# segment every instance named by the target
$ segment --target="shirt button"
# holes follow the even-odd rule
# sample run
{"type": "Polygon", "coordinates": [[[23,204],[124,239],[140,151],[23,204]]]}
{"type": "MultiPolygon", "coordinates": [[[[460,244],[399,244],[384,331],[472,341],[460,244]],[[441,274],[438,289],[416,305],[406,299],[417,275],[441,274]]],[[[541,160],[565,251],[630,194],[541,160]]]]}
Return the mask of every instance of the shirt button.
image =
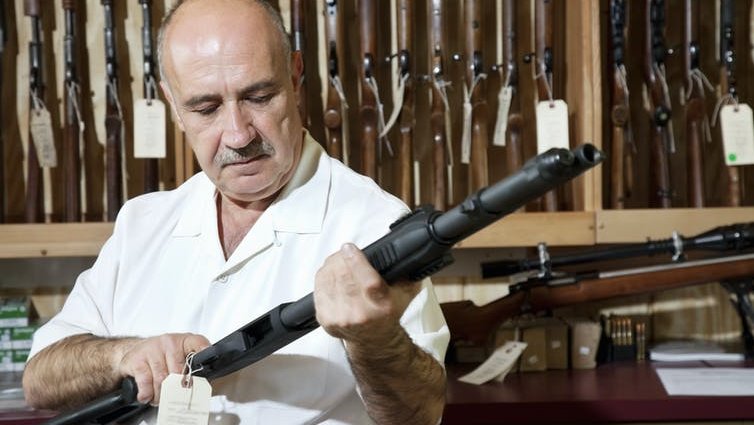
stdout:
{"type": "Polygon", "coordinates": [[[228,277],[227,275],[223,275],[221,276],[215,280],[218,283],[226,283],[228,281],[228,277]]]}

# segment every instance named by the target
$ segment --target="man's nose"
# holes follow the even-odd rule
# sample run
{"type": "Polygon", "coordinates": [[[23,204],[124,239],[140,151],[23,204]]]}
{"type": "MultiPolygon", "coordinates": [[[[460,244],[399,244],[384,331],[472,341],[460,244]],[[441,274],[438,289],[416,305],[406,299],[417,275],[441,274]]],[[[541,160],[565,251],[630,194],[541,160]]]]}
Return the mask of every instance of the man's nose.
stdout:
{"type": "Polygon", "coordinates": [[[233,148],[240,148],[245,146],[256,137],[255,131],[252,122],[251,116],[241,108],[237,102],[232,102],[226,110],[226,116],[224,120],[224,126],[222,138],[223,145],[233,148]]]}

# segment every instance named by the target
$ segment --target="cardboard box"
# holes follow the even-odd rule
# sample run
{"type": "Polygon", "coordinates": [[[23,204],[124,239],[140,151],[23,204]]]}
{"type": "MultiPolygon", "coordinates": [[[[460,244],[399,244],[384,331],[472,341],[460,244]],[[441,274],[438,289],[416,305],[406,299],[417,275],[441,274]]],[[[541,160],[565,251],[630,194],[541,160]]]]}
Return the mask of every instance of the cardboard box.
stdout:
{"type": "Polygon", "coordinates": [[[524,328],[521,333],[522,342],[526,342],[527,346],[521,355],[520,366],[519,370],[523,372],[530,371],[543,371],[547,369],[547,349],[546,326],[533,326],[524,328]]]}
{"type": "Polygon", "coordinates": [[[569,368],[569,329],[567,324],[558,320],[554,320],[546,326],[546,347],[547,369],[565,370],[569,368]]]}
{"type": "Polygon", "coordinates": [[[591,369],[596,367],[596,356],[600,338],[602,331],[600,324],[592,321],[578,321],[571,324],[572,337],[571,352],[571,367],[574,369],[591,369]]]}

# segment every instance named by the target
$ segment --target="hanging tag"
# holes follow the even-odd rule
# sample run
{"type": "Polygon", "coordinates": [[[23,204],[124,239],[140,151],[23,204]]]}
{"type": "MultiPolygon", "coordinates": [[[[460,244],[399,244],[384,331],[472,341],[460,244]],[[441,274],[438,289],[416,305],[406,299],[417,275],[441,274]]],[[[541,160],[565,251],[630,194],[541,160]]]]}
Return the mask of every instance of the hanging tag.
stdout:
{"type": "Polygon", "coordinates": [[[517,341],[509,341],[495,350],[492,355],[473,371],[459,378],[460,381],[476,385],[480,385],[493,379],[499,378],[500,381],[513,367],[527,345],[526,343],[517,341]]]}
{"type": "Polygon", "coordinates": [[[463,103],[463,128],[461,152],[461,163],[466,164],[470,164],[470,154],[472,138],[472,106],[469,100],[463,103]]]}
{"type": "Polygon", "coordinates": [[[134,105],[134,158],[166,158],[166,109],[164,103],[157,99],[148,100],[146,99],[138,99],[134,105]]]}
{"type": "Polygon", "coordinates": [[[752,117],[752,110],[750,106],[744,103],[740,103],[737,105],[726,105],[721,108],[720,115],[720,120],[722,131],[722,136],[726,165],[731,166],[737,165],[754,164],[754,121],[752,117]]]}
{"type": "Polygon", "coordinates": [[[562,100],[558,99],[553,101],[544,101],[538,102],[536,109],[537,149],[538,154],[546,151],[552,148],[569,148],[568,109],[567,104],[562,100]]]}
{"type": "Polygon", "coordinates": [[[45,107],[32,110],[30,117],[30,132],[37,155],[40,167],[57,167],[57,157],[53,134],[51,119],[49,111],[45,107]]]}
{"type": "Polygon", "coordinates": [[[157,425],[207,425],[209,418],[211,391],[211,386],[205,378],[194,376],[189,377],[190,384],[187,388],[183,386],[184,375],[172,373],[162,382],[160,397],[160,403],[158,407],[157,425]]]}
{"type": "Polygon", "coordinates": [[[498,98],[498,108],[493,140],[493,146],[506,146],[506,135],[508,123],[509,110],[511,105],[513,91],[511,86],[506,86],[499,91],[498,98]]]}

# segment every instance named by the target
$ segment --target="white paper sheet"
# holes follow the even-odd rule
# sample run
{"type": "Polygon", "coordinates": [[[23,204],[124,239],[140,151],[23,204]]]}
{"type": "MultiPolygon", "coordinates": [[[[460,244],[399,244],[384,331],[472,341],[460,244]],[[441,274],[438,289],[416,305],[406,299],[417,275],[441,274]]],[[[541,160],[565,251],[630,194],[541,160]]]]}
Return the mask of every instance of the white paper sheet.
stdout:
{"type": "Polygon", "coordinates": [[[728,396],[745,396],[754,395],[754,369],[748,368],[657,368],[656,371],[668,395],[728,396]]]}

